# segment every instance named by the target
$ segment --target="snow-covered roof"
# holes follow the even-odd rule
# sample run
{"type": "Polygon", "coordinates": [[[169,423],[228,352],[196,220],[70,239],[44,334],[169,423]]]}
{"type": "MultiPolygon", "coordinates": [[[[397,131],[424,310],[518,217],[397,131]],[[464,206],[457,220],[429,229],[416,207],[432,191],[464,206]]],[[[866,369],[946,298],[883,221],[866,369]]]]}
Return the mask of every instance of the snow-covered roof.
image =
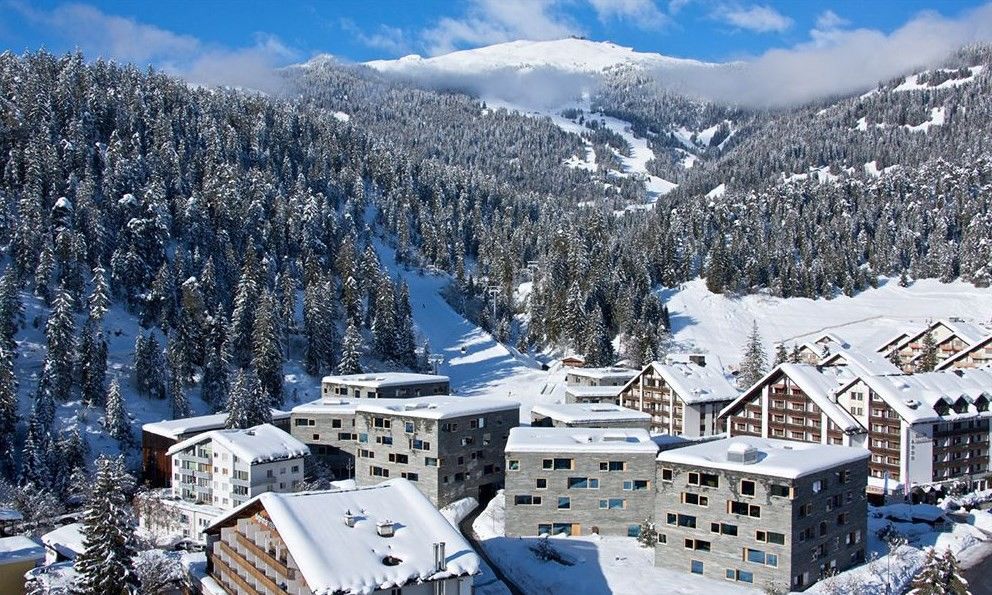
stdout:
{"type": "MultiPolygon", "coordinates": [[[[221,429],[225,427],[228,416],[227,412],[215,414],[147,423],[142,426],[143,431],[177,440],[189,434],[206,432],[212,430],[221,429]]],[[[273,421],[289,419],[290,413],[275,409],[271,409],[273,421]]]]}
{"type": "Polygon", "coordinates": [[[643,421],[650,420],[651,416],[647,413],[611,404],[578,403],[574,404],[543,404],[533,405],[532,414],[550,418],[566,423],[583,423],[625,421],[643,421]]]}
{"type": "Polygon", "coordinates": [[[784,374],[797,384],[804,393],[844,432],[861,432],[865,429],[842,407],[833,400],[834,393],[852,380],[852,374],[842,369],[822,368],[805,364],[781,363],[719,413],[721,417],[734,413],[752,399],[759,390],[779,374],[784,374]]]}
{"type": "Polygon", "coordinates": [[[23,520],[23,514],[15,509],[7,508],[0,508],[0,521],[5,522],[14,522],[23,520]]]}
{"type": "Polygon", "coordinates": [[[294,414],[329,414],[352,415],[355,413],[358,404],[355,400],[339,399],[318,399],[295,407],[290,411],[294,414]]]}
{"type": "Polygon", "coordinates": [[[620,385],[608,385],[584,386],[566,385],[565,389],[565,393],[580,398],[612,397],[615,398],[619,395],[624,386],[620,385]]]}
{"type": "Polygon", "coordinates": [[[368,388],[376,388],[411,385],[431,384],[450,381],[447,376],[399,372],[378,372],[372,373],[326,376],[322,379],[322,383],[343,384],[368,388]]]}
{"type": "Polygon", "coordinates": [[[992,341],[992,335],[990,335],[967,348],[956,353],[936,366],[936,370],[940,370],[952,368],[955,362],[965,359],[971,354],[987,347],[992,341]]]}
{"type": "MultiPolygon", "coordinates": [[[[652,368],[656,374],[660,375],[678,396],[687,404],[695,404],[722,401],[727,401],[737,398],[740,392],[731,382],[719,366],[713,364],[701,365],[686,361],[671,361],[667,363],[651,362],[645,369],[652,368]]],[[[638,380],[634,377],[624,388],[630,386],[638,380]]]]}
{"type": "Polygon", "coordinates": [[[446,396],[432,396],[403,399],[370,399],[358,404],[356,411],[384,415],[397,415],[435,420],[485,414],[505,410],[519,411],[520,403],[500,398],[446,396]]]}
{"type": "Polygon", "coordinates": [[[579,453],[583,452],[606,453],[656,453],[659,448],[645,429],[621,429],[522,427],[515,427],[510,430],[505,452],[556,452],[579,453]]]}
{"type": "Polygon", "coordinates": [[[972,323],[960,319],[952,318],[947,319],[941,319],[914,333],[911,333],[897,345],[897,349],[902,349],[907,345],[921,338],[927,331],[931,331],[939,326],[945,326],[956,336],[968,345],[973,345],[985,338],[990,334],[989,330],[972,323]]]}
{"type": "Polygon", "coordinates": [[[617,367],[605,367],[591,368],[583,367],[581,368],[571,368],[567,371],[567,375],[572,376],[576,376],[598,380],[613,380],[625,382],[638,375],[640,371],[632,369],[617,367]]]}
{"type": "Polygon", "coordinates": [[[853,463],[868,458],[871,454],[865,449],[836,445],[828,445],[746,436],[741,436],[697,444],[661,452],[657,458],[659,462],[694,466],[740,472],[749,474],[794,479],[841,465],[853,463]],[[754,451],[754,462],[744,462],[741,456],[754,451]],[[739,455],[728,460],[728,453],[739,455]]]}
{"type": "Polygon", "coordinates": [[[883,355],[876,352],[868,352],[849,345],[831,344],[830,349],[831,353],[821,360],[820,365],[827,366],[840,364],[849,366],[853,372],[859,375],[878,375],[899,374],[903,372],[883,355]]]}
{"type": "Polygon", "coordinates": [[[314,595],[328,595],[342,593],[369,593],[414,582],[477,574],[481,562],[472,547],[413,484],[404,479],[392,479],[376,485],[352,490],[290,493],[265,493],[253,499],[212,524],[206,531],[214,532],[243,516],[244,512],[264,508],[314,595]],[[432,543],[445,542],[446,565],[443,571],[436,571],[432,543]],[[377,523],[393,523],[395,533],[392,537],[381,537],[377,531],[377,523]],[[388,556],[399,560],[399,564],[387,565],[382,561],[388,556]],[[349,514],[354,515],[355,523],[351,528],[343,519],[349,514]]]}
{"type": "Polygon", "coordinates": [[[240,459],[251,464],[302,457],[310,453],[307,446],[289,434],[270,424],[262,424],[251,428],[216,430],[195,436],[174,445],[166,452],[170,456],[203,442],[212,441],[229,450],[240,459]]]}
{"type": "Polygon", "coordinates": [[[45,534],[41,537],[42,543],[46,546],[53,549],[61,555],[70,559],[74,559],[76,555],[85,551],[85,547],[83,543],[82,523],[72,523],[58,528],[45,534]]]}
{"type": "Polygon", "coordinates": [[[979,412],[973,404],[980,396],[992,401],[992,370],[985,368],[947,370],[894,376],[866,376],[861,379],[906,421],[912,423],[941,420],[948,421],[972,417],[979,415],[992,416],[990,412],[979,412]],[[934,408],[941,400],[950,407],[962,398],[968,405],[967,411],[957,414],[952,408],[944,415],[939,415],[934,408]]]}
{"type": "Polygon", "coordinates": [[[30,560],[40,560],[45,558],[45,550],[44,546],[29,538],[22,536],[14,536],[8,537],[0,538],[0,564],[30,560]]]}

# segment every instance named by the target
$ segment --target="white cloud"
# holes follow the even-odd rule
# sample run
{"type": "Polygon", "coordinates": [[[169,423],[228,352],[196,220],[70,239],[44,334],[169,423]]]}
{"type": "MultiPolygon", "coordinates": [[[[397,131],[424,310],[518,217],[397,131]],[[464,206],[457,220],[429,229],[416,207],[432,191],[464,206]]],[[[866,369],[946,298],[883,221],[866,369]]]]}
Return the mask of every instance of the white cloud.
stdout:
{"type": "Polygon", "coordinates": [[[765,5],[753,5],[746,7],[735,4],[724,4],[717,6],[712,15],[714,18],[738,28],[760,33],[775,32],[781,32],[790,28],[793,23],[792,19],[780,13],[772,7],[765,5]]]}
{"type": "Polygon", "coordinates": [[[410,53],[411,46],[405,31],[401,29],[382,24],[373,33],[368,33],[350,19],[342,18],[339,22],[341,29],[355,37],[361,44],[374,49],[382,50],[391,55],[398,56],[410,53]]]}
{"type": "Polygon", "coordinates": [[[816,22],[816,29],[821,30],[829,30],[844,27],[850,24],[850,21],[841,17],[831,10],[827,10],[818,15],[816,22]]]}
{"type": "Polygon", "coordinates": [[[567,17],[559,11],[555,0],[473,0],[465,15],[458,18],[444,17],[432,27],[422,32],[422,39],[429,53],[435,55],[447,53],[466,46],[473,47],[521,39],[536,40],[557,39],[581,33],[580,29],[567,17]]]}
{"type": "Polygon", "coordinates": [[[654,29],[665,25],[670,21],[669,17],[659,10],[654,0],[588,0],[597,15],[598,19],[603,22],[613,19],[624,20],[644,29],[654,29]]]}

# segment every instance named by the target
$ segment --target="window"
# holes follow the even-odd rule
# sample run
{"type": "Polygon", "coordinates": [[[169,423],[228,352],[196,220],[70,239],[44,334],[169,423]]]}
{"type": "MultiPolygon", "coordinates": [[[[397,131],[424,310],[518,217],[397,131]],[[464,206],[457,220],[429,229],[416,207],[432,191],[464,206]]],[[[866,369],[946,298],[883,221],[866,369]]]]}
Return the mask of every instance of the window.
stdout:
{"type": "Polygon", "coordinates": [[[514,495],[514,505],[541,505],[542,501],[542,496],[522,495],[514,495]]]}
{"type": "Polygon", "coordinates": [[[729,580],[734,580],[740,582],[753,583],[753,574],[750,572],[740,570],[730,569],[726,569],[726,578],[729,580]]]}
{"type": "Polygon", "coordinates": [[[785,485],[775,484],[771,484],[768,491],[771,496],[782,497],[786,498],[790,497],[790,490],[789,486],[785,485]]]}
{"type": "Polygon", "coordinates": [[[349,441],[353,439],[353,434],[349,432],[339,432],[338,435],[338,440],[341,441],[349,441]]]}
{"type": "Polygon", "coordinates": [[[825,486],[824,480],[815,480],[812,485],[812,489],[813,493],[819,493],[825,486]]]}
{"type": "Polygon", "coordinates": [[[682,492],[682,502],[685,504],[689,504],[699,506],[708,506],[708,498],[694,493],[682,492]]]}
{"type": "Polygon", "coordinates": [[[392,436],[376,436],[376,443],[384,445],[393,445],[393,440],[392,436]]]}
{"type": "Polygon", "coordinates": [[[671,482],[673,479],[673,470],[669,468],[662,468],[661,473],[661,477],[662,481],[671,482]]]}
{"type": "Polygon", "coordinates": [[[625,480],[623,484],[623,490],[628,491],[644,490],[649,489],[651,483],[647,480],[625,480]]]}
{"type": "Polygon", "coordinates": [[[757,518],[760,518],[760,506],[754,505],[750,505],[746,502],[732,501],[728,501],[728,512],[735,514],[757,518]]]}
{"type": "Polygon", "coordinates": [[[539,489],[546,489],[547,487],[547,479],[543,478],[537,478],[535,484],[536,482],[536,488],[539,489]]]}
{"type": "Polygon", "coordinates": [[[749,496],[755,496],[755,482],[750,480],[742,480],[740,486],[740,490],[742,495],[749,496]]]}
{"type": "Polygon", "coordinates": [[[404,478],[412,482],[417,482],[419,479],[419,474],[412,472],[402,472],[401,475],[404,478]]]}
{"type": "Polygon", "coordinates": [[[315,426],[315,420],[306,418],[298,418],[294,420],[295,426],[315,426]]]}
{"type": "Polygon", "coordinates": [[[331,422],[331,427],[335,429],[338,429],[342,427],[342,420],[340,419],[332,419],[331,422]]]}
{"type": "Polygon", "coordinates": [[[405,421],[404,424],[404,431],[407,433],[414,433],[415,429],[415,426],[414,422],[410,421],[405,421]]]}
{"type": "Polygon", "coordinates": [[[635,524],[633,525],[628,525],[627,532],[628,537],[632,537],[636,538],[640,536],[640,526],[635,524]]]}
{"type": "Polygon", "coordinates": [[[409,464],[408,455],[404,454],[394,453],[389,453],[388,458],[389,462],[400,464],[409,464]]]}
{"type": "Polygon", "coordinates": [[[757,529],[755,537],[756,541],[776,544],[781,545],[785,545],[785,535],[781,533],[766,531],[757,529]]]}
{"type": "Polygon", "coordinates": [[[676,525],[677,523],[677,515],[674,513],[667,513],[666,518],[666,520],[667,524],[672,525],[676,525]]]}
{"type": "Polygon", "coordinates": [[[812,503],[805,503],[800,506],[798,514],[799,518],[803,518],[812,514],[812,503]]]}
{"type": "Polygon", "coordinates": [[[726,535],[731,536],[738,536],[738,529],[736,525],[724,523],[715,523],[711,523],[711,532],[713,533],[726,535]]]}
{"type": "Polygon", "coordinates": [[[544,459],[542,465],[544,469],[557,470],[569,470],[573,469],[573,460],[568,458],[556,458],[554,459],[544,459]]]}
{"type": "Polygon", "coordinates": [[[431,457],[425,457],[425,466],[432,467],[437,467],[439,466],[439,462],[437,458],[431,457]]]}
{"type": "Polygon", "coordinates": [[[710,542],[696,539],[684,539],[684,545],[686,549],[696,550],[701,551],[711,551],[711,546],[710,542]]]}
{"type": "Polygon", "coordinates": [[[519,460],[509,460],[507,466],[508,470],[515,471],[519,470],[520,466],[519,460]]]}
{"type": "Polygon", "coordinates": [[[603,499],[599,500],[599,508],[602,509],[616,510],[617,509],[626,509],[626,500],[618,498],[614,498],[612,499],[603,499]]]}
{"type": "Polygon", "coordinates": [[[749,548],[744,548],[744,559],[749,562],[765,565],[773,567],[777,567],[777,554],[770,554],[763,551],[749,548]]]}
{"type": "Polygon", "coordinates": [[[677,514],[677,525],[683,527],[696,528],[696,517],[689,515],[677,514]]]}
{"type": "Polygon", "coordinates": [[[599,489],[599,481],[597,478],[575,477],[569,477],[567,485],[568,489],[599,489]]]}
{"type": "Polygon", "coordinates": [[[624,471],[626,468],[626,463],[622,461],[611,461],[607,462],[600,462],[600,471],[624,471]]]}
{"type": "Polygon", "coordinates": [[[703,562],[695,560],[690,560],[690,569],[691,573],[701,575],[704,573],[704,566],[703,562]]]}
{"type": "Polygon", "coordinates": [[[391,428],[391,420],[381,417],[373,417],[373,427],[378,428],[382,428],[387,429],[391,428]]]}
{"type": "Polygon", "coordinates": [[[376,477],[389,477],[389,470],[387,469],[376,466],[370,466],[370,475],[376,477]]]}
{"type": "Polygon", "coordinates": [[[690,472],[688,475],[688,483],[691,485],[696,485],[717,488],[719,485],[719,480],[718,476],[714,474],[690,472]]]}

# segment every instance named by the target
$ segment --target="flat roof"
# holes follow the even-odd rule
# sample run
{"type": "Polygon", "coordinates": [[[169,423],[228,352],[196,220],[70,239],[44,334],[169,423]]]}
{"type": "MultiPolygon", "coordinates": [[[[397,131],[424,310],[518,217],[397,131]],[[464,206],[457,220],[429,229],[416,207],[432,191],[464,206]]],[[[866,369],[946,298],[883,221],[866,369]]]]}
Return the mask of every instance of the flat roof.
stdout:
{"type": "Polygon", "coordinates": [[[510,430],[505,452],[574,453],[588,452],[609,453],[641,453],[654,454],[658,452],[658,447],[646,430],[629,428],[559,428],[537,427],[515,427],[510,430]]]}
{"type": "Polygon", "coordinates": [[[611,378],[627,380],[638,375],[640,371],[632,369],[619,367],[604,367],[592,368],[583,367],[579,368],[571,368],[566,371],[566,375],[571,375],[600,380],[611,378]]]}
{"type": "Polygon", "coordinates": [[[43,545],[33,540],[23,536],[13,536],[9,537],[0,538],[0,564],[4,564],[30,560],[40,560],[45,558],[45,549],[43,545]]]}
{"type": "Polygon", "coordinates": [[[377,372],[359,374],[326,376],[322,379],[322,383],[344,384],[369,388],[376,388],[409,385],[416,385],[449,382],[448,376],[400,372],[377,372]]]}
{"type": "Polygon", "coordinates": [[[565,392],[578,398],[611,397],[616,398],[624,388],[623,385],[608,385],[584,386],[566,385],[565,392]]]}
{"type": "Polygon", "coordinates": [[[404,399],[367,399],[358,404],[356,411],[384,415],[395,415],[428,419],[437,419],[455,418],[507,410],[519,411],[520,402],[499,398],[439,395],[404,399]]]}
{"type": "MultiPolygon", "coordinates": [[[[226,424],[228,413],[221,413],[147,423],[142,426],[143,431],[174,439],[178,439],[185,435],[192,433],[200,433],[224,428],[226,424]]],[[[287,419],[291,416],[289,412],[273,409],[271,411],[273,421],[287,419]]]]}
{"type": "Polygon", "coordinates": [[[748,474],[761,475],[793,479],[842,465],[857,462],[868,458],[870,454],[866,449],[836,445],[826,445],[748,436],[740,436],[691,445],[661,452],[657,458],[659,462],[688,465],[705,468],[742,472],[748,474]],[[728,459],[728,453],[743,453],[752,450],[756,456],[755,462],[747,463],[728,459]]]}
{"type": "Polygon", "coordinates": [[[330,414],[353,415],[358,405],[358,401],[343,399],[317,399],[295,407],[290,412],[294,414],[330,414]]]}
{"type": "Polygon", "coordinates": [[[573,404],[549,404],[533,405],[532,413],[567,423],[588,422],[633,421],[641,421],[650,420],[651,414],[611,404],[577,403],[573,404]]]}

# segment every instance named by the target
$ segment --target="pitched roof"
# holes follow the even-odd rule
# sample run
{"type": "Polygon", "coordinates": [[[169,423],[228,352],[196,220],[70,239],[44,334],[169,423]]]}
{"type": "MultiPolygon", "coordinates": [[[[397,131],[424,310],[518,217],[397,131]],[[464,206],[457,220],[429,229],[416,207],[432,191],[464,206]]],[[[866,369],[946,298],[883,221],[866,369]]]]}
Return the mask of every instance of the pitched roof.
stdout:
{"type": "Polygon", "coordinates": [[[967,348],[958,352],[950,357],[946,359],[936,366],[936,370],[943,370],[953,367],[953,364],[958,361],[964,359],[969,355],[989,345],[992,341],[992,333],[990,335],[967,348]]]}
{"type": "Polygon", "coordinates": [[[264,508],[297,565],[309,589],[316,595],[347,593],[365,594],[414,582],[475,574],[479,571],[479,558],[470,545],[417,488],[406,479],[392,479],[377,485],[358,488],[353,490],[262,494],[214,522],[206,531],[215,532],[233,523],[249,511],[264,508]],[[443,571],[437,572],[431,543],[445,542],[446,563],[443,571]],[[392,537],[379,537],[376,525],[381,522],[394,523],[395,532],[392,537]],[[343,520],[348,513],[355,517],[355,527],[348,526],[343,520]],[[388,556],[398,560],[398,564],[387,565],[383,560],[388,556]]]}
{"type": "Polygon", "coordinates": [[[302,457],[309,454],[309,448],[291,435],[270,424],[262,424],[252,428],[216,430],[195,436],[174,445],[166,452],[170,456],[197,444],[212,441],[229,450],[238,457],[251,464],[302,457]]]}
{"type": "MultiPolygon", "coordinates": [[[[212,430],[221,429],[225,427],[228,415],[227,413],[214,414],[146,423],[141,427],[144,431],[165,437],[176,439],[188,434],[206,432],[212,430]]],[[[291,413],[275,409],[271,410],[273,420],[288,419],[291,413]]]]}
{"type": "MultiPolygon", "coordinates": [[[[948,421],[965,418],[974,417],[980,413],[972,406],[980,396],[992,401],[992,370],[981,368],[971,369],[948,370],[895,376],[866,376],[861,379],[906,421],[910,423],[933,421],[948,421]],[[941,401],[950,406],[962,398],[969,404],[968,411],[958,414],[952,409],[945,415],[938,414],[934,407],[941,401]]],[[[992,416],[992,413],[985,411],[984,416],[992,416]]]]}
{"type": "Polygon", "coordinates": [[[882,354],[875,352],[870,353],[849,345],[832,345],[830,353],[820,361],[820,366],[828,366],[836,363],[841,360],[859,375],[878,375],[901,374],[902,370],[897,367],[882,354]]]}
{"type": "Polygon", "coordinates": [[[941,319],[932,323],[923,329],[915,333],[910,334],[897,345],[896,349],[901,349],[910,343],[918,339],[930,331],[938,326],[945,326],[956,336],[968,345],[973,345],[985,338],[991,333],[988,330],[966,321],[955,319],[941,319]]]}
{"type": "Polygon", "coordinates": [[[630,380],[621,390],[625,390],[634,384],[643,373],[650,369],[662,377],[677,395],[687,404],[693,404],[731,400],[737,398],[740,392],[717,365],[701,365],[686,361],[672,361],[665,363],[655,361],[648,364],[641,373],[630,380]]]}

